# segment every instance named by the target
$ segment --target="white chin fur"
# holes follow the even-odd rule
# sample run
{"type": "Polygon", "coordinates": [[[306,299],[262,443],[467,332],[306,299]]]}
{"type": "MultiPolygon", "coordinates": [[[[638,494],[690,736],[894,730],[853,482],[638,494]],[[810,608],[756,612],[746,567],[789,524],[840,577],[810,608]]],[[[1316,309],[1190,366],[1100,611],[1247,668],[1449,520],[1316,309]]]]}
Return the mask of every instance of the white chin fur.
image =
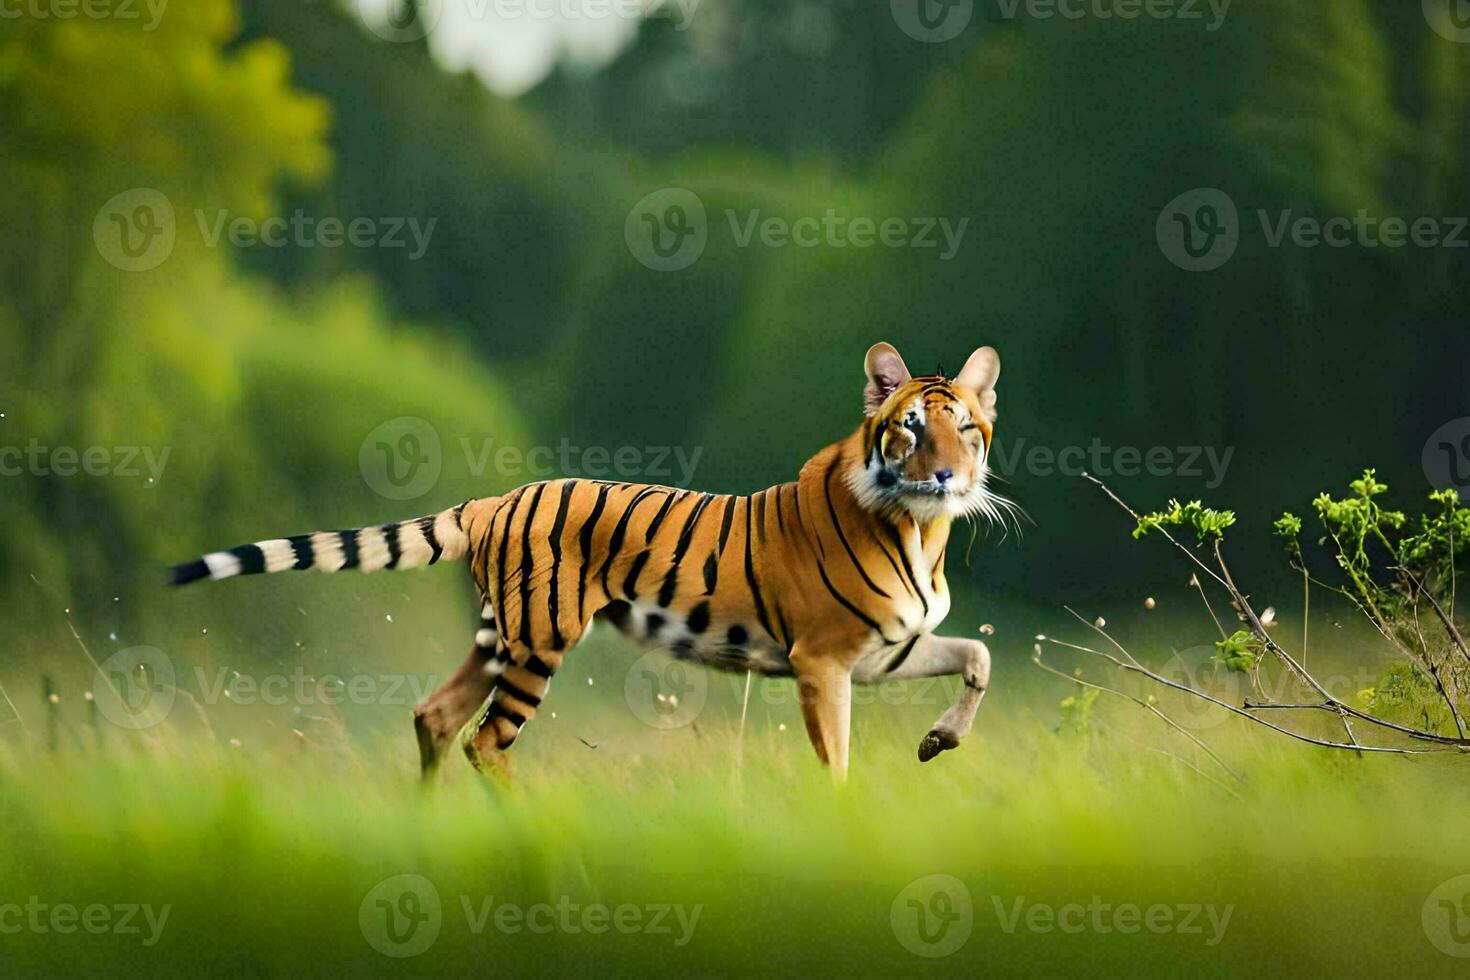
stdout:
{"type": "Polygon", "coordinates": [[[938,483],[889,487],[882,487],[877,480],[882,467],[871,458],[864,466],[850,468],[846,480],[860,506],[869,511],[887,514],[905,512],[921,523],[927,523],[943,516],[958,518],[984,513],[999,520],[994,498],[986,489],[987,469],[982,463],[978,477],[966,492],[951,488],[943,494],[937,493],[938,483]]]}

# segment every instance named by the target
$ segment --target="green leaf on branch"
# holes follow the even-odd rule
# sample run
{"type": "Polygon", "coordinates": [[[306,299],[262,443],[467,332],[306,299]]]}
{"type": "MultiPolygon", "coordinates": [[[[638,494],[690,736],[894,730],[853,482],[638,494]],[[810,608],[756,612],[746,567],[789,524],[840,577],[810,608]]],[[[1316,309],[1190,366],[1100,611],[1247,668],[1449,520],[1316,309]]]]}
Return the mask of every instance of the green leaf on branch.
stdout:
{"type": "Polygon", "coordinates": [[[1205,506],[1198,500],[1183,504],[1171,498],[1167,509],[1138,517],[1138,524],[1133,533],[1134,538],[1141,538],[1151,530],[1165,526],[1186,527],[1194,531],[1199,543],[1222,540],[1224,529],[1234,524],[1236,520],[1234,512],[1217,510],[1205,506]]]}
{"type": "Polygon", "coordinates": [[[1216,658],[1226,665],[1230,670],[1245,672],[1254,668],[1260,656],[1264,651],[1262,642],[1249,631],[1239,630],[1227,638],[1216,642],[1216,658]]]}

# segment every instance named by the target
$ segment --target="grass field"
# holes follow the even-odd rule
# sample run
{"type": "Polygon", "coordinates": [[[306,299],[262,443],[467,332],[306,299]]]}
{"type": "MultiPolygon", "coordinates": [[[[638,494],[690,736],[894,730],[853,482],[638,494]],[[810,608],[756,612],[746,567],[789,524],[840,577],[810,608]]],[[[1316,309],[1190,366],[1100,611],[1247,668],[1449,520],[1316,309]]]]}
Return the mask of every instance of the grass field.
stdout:
{"type": "Polygon", "coordinates": [[[1463,756],[1352,758],[1209,720],[1207,737],[1245,780],[1234,783],[1186,743],[1121,701],[1099,700],[1084,724],[1059,725],[1058,698],[1071,692],[1023,662],[1004,662],[970,740],[926,766],[914,760],[916,742],[953,691],[909,686],[857,706],[852,782],[836,792],[812,758],[785,682],[757,682],[740,739],[741,680],[711,675],[705,709],[693,723],[665,731],[640,723],[616,689],[638,654],[623,650],[568,678],[518,746],[514,787],[492,786],[454,760],[431,792],[419,786],[406,708],[263,707],[201,705],[140,733],[89,722],[72,701],[56,707],[57,730],[27,706],[0,745],[0,965],[7,975],[92,971],[132,974],[600,974],[761,972],[787,975],[1309,973],[1463,975],[1466,940],[1470,862],[1470,785],[1463,756]]]}

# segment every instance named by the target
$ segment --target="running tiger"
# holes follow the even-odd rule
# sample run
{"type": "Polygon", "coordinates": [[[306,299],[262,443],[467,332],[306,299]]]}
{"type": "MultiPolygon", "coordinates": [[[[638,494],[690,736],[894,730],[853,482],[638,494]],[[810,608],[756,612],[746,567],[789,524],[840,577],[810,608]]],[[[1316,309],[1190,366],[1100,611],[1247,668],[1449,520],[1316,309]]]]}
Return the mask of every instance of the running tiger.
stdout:
{"type": "Polygon", "coordinates": [[[540,707],[553,676],[597,616],[633,638],[716,668],[795,678],[806,728],[815,752],[840,782],[847,774],[851,685],[958,674],[965,682],[959,700],[939,717],[917,748],[921,762],[957,745],[970,729],[989,680],[990,656],[982,641],[933,635],[951,605],[943,565],[952,520],[979,515],[1001,521],[1013,506],[986,490],[1000,359],[990,346],[975,350],[956,377],[912,377],[895,348],[879,342],[866,355],[865,419],[849,437],[820,451],[802,467],[798,479],[748,496],[715,495],[666,487],[577,479],[543,481],[410,521],[262,541],[207,555],[174,569],[174,583],[275,571],[410,568],[467,558],[482,606],[480,627],[465,663],[415,709],[415,726],[426,775],[457,740],[476,768],[502,768],[505,753],[540,707]]]}

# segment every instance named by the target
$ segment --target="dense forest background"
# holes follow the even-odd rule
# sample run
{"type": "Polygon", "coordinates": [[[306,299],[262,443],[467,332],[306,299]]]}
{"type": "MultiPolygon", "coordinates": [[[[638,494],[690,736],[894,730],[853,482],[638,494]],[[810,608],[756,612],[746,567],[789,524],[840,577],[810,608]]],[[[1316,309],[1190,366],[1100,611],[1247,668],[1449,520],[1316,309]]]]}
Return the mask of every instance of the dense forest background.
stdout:
{"type": "Polygon", "coordinates": [[[681,447],[699,487],[742,492],[792,477],[803,459],[859,422],[862,352],[880,338],[897,344],[916,370],[958,364],[980,343],[1001,351],[999,447],[1023,453],[1001,484],[1036,520],[1020,542],[990,534],[950,577],[968,612],[997,597],[1052,606],[1080,595],[1130,594],[1153,576],[1115,510],[1079,480],[1024,462],[1026,450],[1092,446],[1211,450],[1229,466],[1114,479],[1140,505],[1200,496],[1237,509],[1263,548],[1270,518],[1371,465],[1411,501],[1430,488],[1420,459],[1431,432],[1470,414],[1469,230],[1455,247],[1273,244],[1269,231],[1282,216],[1435,218],[1446,235],[1470,209],[1470,47],[1435,29],[1418,2],[1235,0],[1222,21],[1007,16],[1008,6],[981,0],[956,38],[927,44],[902,30],[898,6],[866,0],[705,0],[690,17],[650,16],[620,56],[598,69],[568,62],[514,100],[438,66],[426,41],[386,42],[345,2],[174,0],[151,31],[123,19],[0,19],[0,446],[108,448],[107,475],[26,471],[0,478],[0,574],[11,651],[56,647],[63,616],[141,643],[167,622],[207,622],[248,647],[249,624],[288,619],[327,634],[343,601],[381,628],[380,603],[417,600],[421,625],[451,606],[422,582],[248,582],[178,598],[159,586],[164,565],[247,539],[414,516],[531,479],[525,469],[475,463],[482,446],[681,447]],[[844,217],[968,220],[959,249],[741,244],[731,221],[820,217],[831,208],[844,217]],[[426,248],[212,245],[203,229],[222,214],[257,221],[294,215],[435,223],[426,248]],[[666,187],[692,191],[707,213],[707,245],[691,266],[662,272],[639,260],[625,238],[635,204],[666,187]],[[1238,209],[1238,247],[1210,272],[1181,269],[1160,243],[1161,212],[1193,188],[1219,188],[1238,209]],[[442,472],[421,495],[386,496],[367,474],[368,434],[402,416],[425,420],[441,441],[442,472]],[[157,267],[133,272],[105,245],[110,201],[142,187],[164,196],[176,215],[172,253],[157,267]],[[169,454],[155,481],[121,472],[126,447],[169,454]]]}

